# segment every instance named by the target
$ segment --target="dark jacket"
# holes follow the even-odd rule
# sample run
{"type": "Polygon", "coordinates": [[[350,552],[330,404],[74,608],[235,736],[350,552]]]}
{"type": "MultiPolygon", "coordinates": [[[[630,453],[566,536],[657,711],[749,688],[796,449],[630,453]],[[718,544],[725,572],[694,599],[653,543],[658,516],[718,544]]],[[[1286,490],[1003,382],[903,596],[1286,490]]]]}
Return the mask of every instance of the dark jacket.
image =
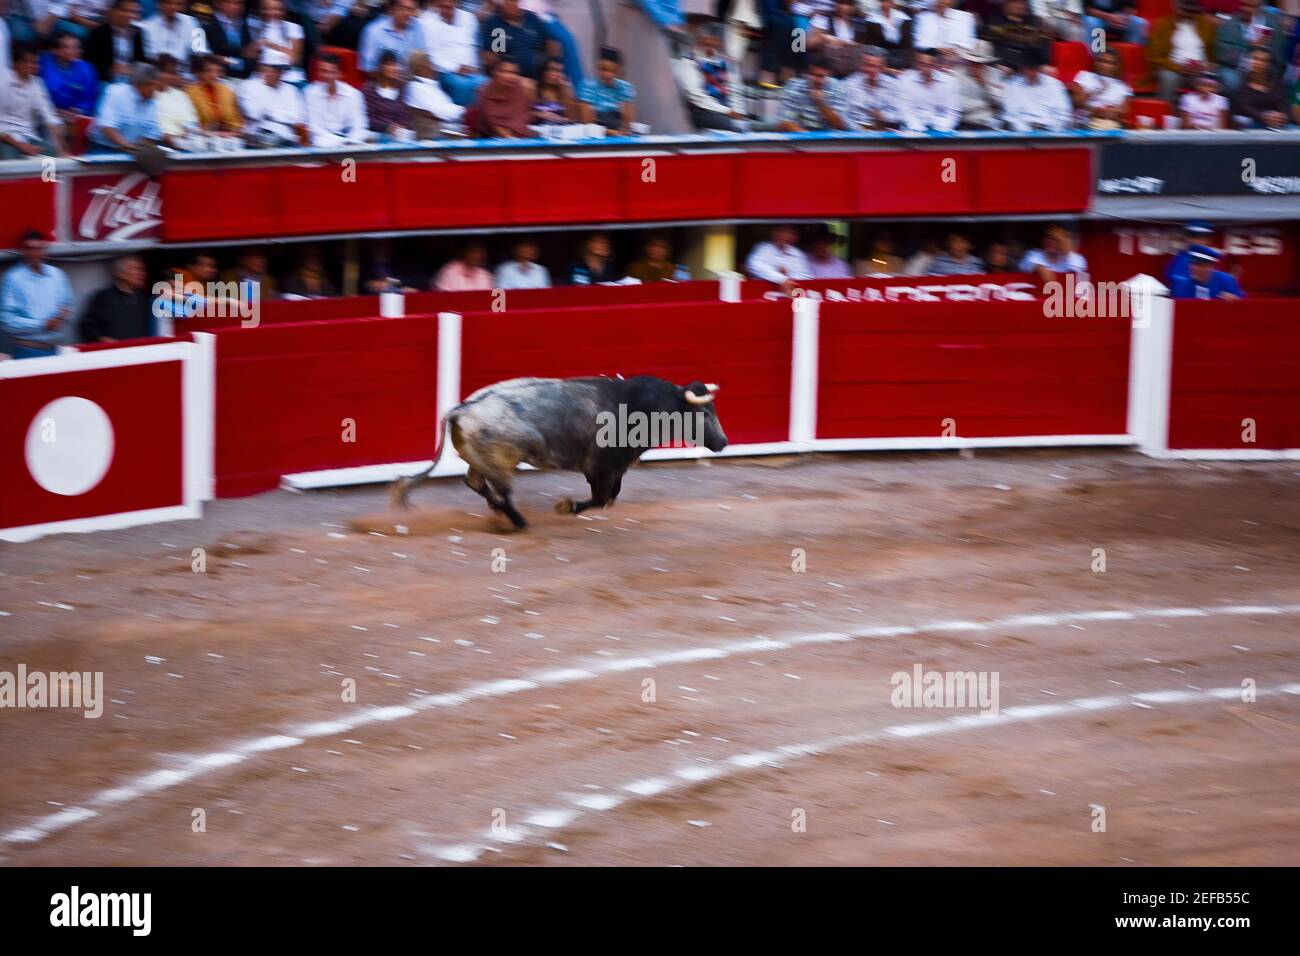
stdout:
{"type": "Polygon", "coordinates": [[[79,328],[81,340],[85,342],[96,342],[103,338],[122,340],[149,337],[155,334],[156,323],[152,310],[152,301],[146,291],[124,292],[114,283],[95,292],[88,302],[81,319],[79,328]]]}
{"type": "Polygon", "coordinates": [[[238,43],[232,42],[225,29],[214,14],[204,27],[207,44],[210,51],[225,60],[227,76],[238,78],[247,78],[254,70],[256,65],[254,61],[245,60],[242,53],[253,41],[247,18],[237,24],[238,43]]]}
{"type": "MultiPolygon", "coordinates": [[[[84,59],[94,67],[102,83],[112,82],[114,78],[113,69],[117,59],[112,28],[106,23],[102,23],[89,32],[84,49],[84,59]]],[[[132,37],[133,52],[131,62],[143,62],[145,58],[143,35],[137,26],[129,25],[127,29],[132,37]]]]}

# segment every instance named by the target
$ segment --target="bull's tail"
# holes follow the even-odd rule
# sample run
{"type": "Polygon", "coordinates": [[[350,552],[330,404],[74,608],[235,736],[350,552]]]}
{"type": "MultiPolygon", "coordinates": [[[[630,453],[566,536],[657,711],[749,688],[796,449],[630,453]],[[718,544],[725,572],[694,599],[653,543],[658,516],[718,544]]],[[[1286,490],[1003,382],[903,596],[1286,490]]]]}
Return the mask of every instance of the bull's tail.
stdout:
{"type": "Polygon", "coordinates": [[[443,418],[439,423],[436,442],[432,462],[427,471],[414,475],[398,478],[390,485],[390,502],[393,507],[404,509],[409,508],[409,495],[412,490],[432,475],[439,462],[444,445],[449,423],[450,414],[443,418]]]}

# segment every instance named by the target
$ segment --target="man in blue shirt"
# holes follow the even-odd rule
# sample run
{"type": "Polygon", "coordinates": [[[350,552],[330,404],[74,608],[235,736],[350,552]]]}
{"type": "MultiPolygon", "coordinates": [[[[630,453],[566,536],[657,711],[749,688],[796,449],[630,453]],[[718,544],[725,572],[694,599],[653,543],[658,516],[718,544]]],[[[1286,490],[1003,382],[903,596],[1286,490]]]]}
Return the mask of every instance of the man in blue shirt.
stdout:
{"type": "Polygon", "coordinates": [[[1216,268],[1221,257],[1217,251],[1202,245],[1193,245],[1187,250],[1189,257],[1189,274],[1176,277],[1171,280],[1170,293],[1173,299],[1227,300],[1232,301],[1243,299],[1245,295],[1232,275],[1216,268]]]}
{"type": "Polygon", "coordinates": [[[374,20],[365,27],[361,35],[359,51],[359,67],[364,73],[373,74],[377,72],[381,55],[388,50],[394,53],[404,70],[408,69],[411,52],[425,52],[425,34],[422,26],[416,18],[416,5],[414,0],[393,0],[389,7],[389,13],[374,20]]]}
{"type": "Polygon", "coordinates": [[[59,345],[67,340],[67,331],[72,314],[73,298],[70,285],[63,271],[44,262],[48,241],[38,230],[29,230],[20,240],[22,261],[10,268],[0,281],[0,324],[13,340],[13,358],[18,359],[54,355],[59,345]]]}
{"type": "MultiPolygon", "coordinates": [[[[548,31],[544,22],[534,13],[522,9],[518,0],[501,0],[496,13],[482,21],[480,29],[480,48],[484,67],[488,69],[499,59],[515,63],[521,75],[533,80],[538,80],[542,64],[548,52],[548,31]]],[[[563,54],[557,43],[553,52],[558,56],[563,54]]]]}
{"type": "Polygon", "coordinates": [[[603,47],[596,66],[596,75],[583,81],[579,87],[577,97],[581,107],[584,122],[601,124],[618,135],[627,135],[635,118],[635,89],[631,83],[621,77],[621,57],[617,50],[603,47]]]}
{"type": "Polygon", "coordinates": [[[1190,260],[1190,250],[1194,245],[1208,243],[1213,235],[1213,227],[1207,222],[1203,220],[1193,220],[1184,225],[1183,247],[1174,257],[1166,268],[1165,274],[1166,282],[1171,283],[1176,276],[1187,276],[1189,272],[1190,260]]]}
{"type": "Polygon", "coordinates": [[[138,64],[133,68],[131,84],[117,83],[108,85],[88,134],[92,152],[104,152],[131,151],[145,141],[159,142],[165,140],[158,122],[155,95],[160,85],[156,68],[147,64],[138,64]]]}
{"type": "Polygon", "coordinates": [[[41,75],[54,106],[62,112],[88,116],[93,114],[98,93],[99,81],[95,68],[82,58],[81,43],[77,37],[66,33],[59,36],[52,51],[43,55],[41,59],[41,75]]]}

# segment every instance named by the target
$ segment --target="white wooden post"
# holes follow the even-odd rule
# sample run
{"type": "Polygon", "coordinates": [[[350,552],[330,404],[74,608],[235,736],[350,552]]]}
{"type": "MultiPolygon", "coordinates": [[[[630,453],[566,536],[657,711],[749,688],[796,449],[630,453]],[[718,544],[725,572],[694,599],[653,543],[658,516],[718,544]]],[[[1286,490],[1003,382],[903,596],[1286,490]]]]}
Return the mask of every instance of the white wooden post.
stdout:
{"type": "Polygon", "coordinates": [[[809,447],[816,437],[818,375],[819,323],[820,299],[801,294],[792,298],[793,331],[790,418],[789,441],[809,447]]]}
{"type": "Polygon", "coordinates": [[[1131,319],[1131,341],[1127,428],[1142,453],[1159,456],[1167,452],[1170,400],[1174,305],[1165,286],[1153,277],[1139,274],[1126,282],[1131,319]]]}

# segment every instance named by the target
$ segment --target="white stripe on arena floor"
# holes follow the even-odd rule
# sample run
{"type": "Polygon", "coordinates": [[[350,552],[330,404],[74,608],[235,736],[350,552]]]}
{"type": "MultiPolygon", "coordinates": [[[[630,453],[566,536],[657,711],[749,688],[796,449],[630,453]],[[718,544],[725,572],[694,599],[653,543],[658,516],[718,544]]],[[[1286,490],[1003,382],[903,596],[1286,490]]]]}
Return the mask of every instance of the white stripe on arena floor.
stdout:
{"type": "Polygon", "coordinates": [[[1290,615],[1300,613],[1300,605],[1231,605],[1013,615],[989,621],[965,620],[940,620],[917,625],[902,625],[798,634],[778,639],[762,637],[710,646],[681,649],[619,660],[600,661],[518,677],[478,683],[456,691],[425,697],[413,704],[370,708],[333,720],[287,728],[284,732],[233,743],[223,750],[182,757],[176,766],[161,768],[92,795],[82,803],[39,818],[29,824],[7,832],[1,839],[8,843],[35,843],[71,825],[100,816],[110,808],[168,789],[269,752],[297,747],[312,739],[337,736],[363,726],[404,719],[431,710],[456,708],[476,701],[509,696],[526,691],[595,679],[604,675],[652,669],[663,666],[717,660],[819,644],[906,636],[936,632],[968,632],[1045,627],[1084,622],[1116,622],[1220,616],[1290,615]]]}
{"type": "MultiPolygon", "coordinates": [[[[1202,703],[1217,700],[1242,700],[1242,687],[1225,687],[1206,690],[1170,689],[1119,696],[1080,698],[1060,703],[1011,707],[995,715],[964,714],[936,721],[900,724],[873,731],[827,738],[820,741],[737,754],[709,765],[690,765],[667,775],[639,779],[623,784],[610,794],[561,795],[554,806],[529,813],[524,825],[489,831],[479,841],[426,850],[436,858],[453,863],[473,862],[486,852],[529,841],[545,842],[583,816],[608,811],[638,800],[686,791],[703,783],[764,768],[780,768],[794,759],[825,754],[866,743],[881,743],[893,738],[931,736],[1118,708],[1127,705],[1151,709],[1156,705],[1202,703]]],[[[1300,695],[1300,682],[1255,690],[1256,695],[1300,695]]]]}

